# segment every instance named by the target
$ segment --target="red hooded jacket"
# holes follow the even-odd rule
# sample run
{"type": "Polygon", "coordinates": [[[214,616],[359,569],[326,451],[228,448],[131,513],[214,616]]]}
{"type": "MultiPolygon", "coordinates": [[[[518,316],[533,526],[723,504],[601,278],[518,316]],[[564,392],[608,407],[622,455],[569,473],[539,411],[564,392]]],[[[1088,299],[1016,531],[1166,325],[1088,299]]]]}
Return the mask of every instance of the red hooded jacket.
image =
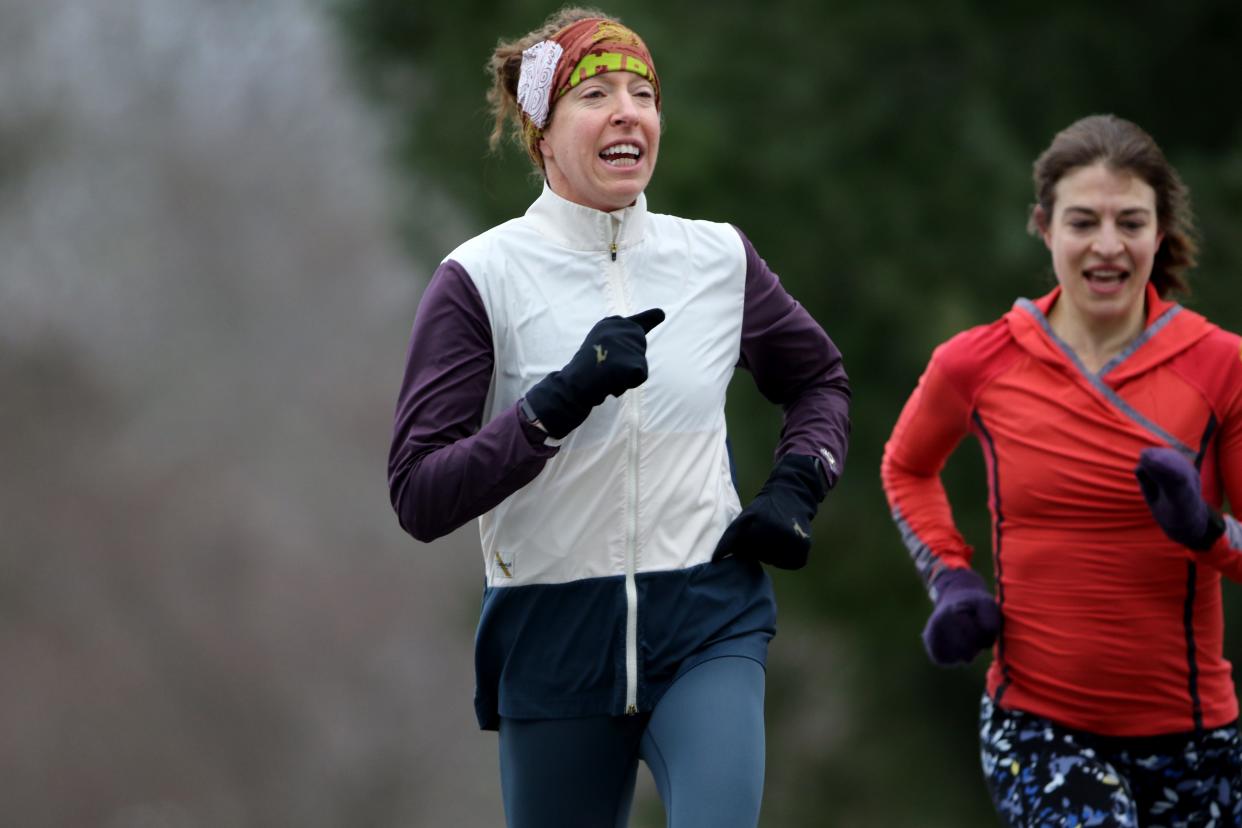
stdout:
{"type": "Polygon", "coordinates": [[[1167,445],[1182,449],[1200,465],[1204,496],[1213,506],[1242,503],[1242,340],[1183,307],[1161,300],[1149,284],[1145,332],[1120,355],[1093,375],[1052,331],[1046,316],[1059,294],[1059,288],[1036,301],[1021,300],[997,322],[962,332],[938,348],[901,414],[885,450],[881,477],[896,521],[926,585],[944,568],[969,567],[972,551],[955,527],[939,474],[948,456],[968,432],[980,439],[987,468],[996,590],[1003,620],[987,682],[988,691],[1002,707],[1030,712],[1073,728],[1114,736],[1157,735],[1227,724],[1239,716],[1230,665],[1224,658],[1220,575],[1242,581],[1242,524],[1227,517],[1228,530],[1208,553],[1194,553],[1168,539],[1154,521],[1133,473],[1143,447],[1167,445]]]}

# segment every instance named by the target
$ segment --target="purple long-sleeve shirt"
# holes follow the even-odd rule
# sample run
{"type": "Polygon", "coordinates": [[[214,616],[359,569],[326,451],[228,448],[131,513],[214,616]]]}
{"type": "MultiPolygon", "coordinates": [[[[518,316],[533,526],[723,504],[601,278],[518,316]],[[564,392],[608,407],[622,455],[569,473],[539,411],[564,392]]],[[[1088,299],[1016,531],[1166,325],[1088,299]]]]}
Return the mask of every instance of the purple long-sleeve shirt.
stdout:
{"type": "MultiPolygon", "coordinates": [[[[389,463],[390,496],[402,526],[418,540],[430,542],[486,512],[536,477],[557,448],[545,444],[545,434],[521,419],[516,404],[484,425],[482,419],[494,364],[491,329],[482,300],[468,273],[456,262],[448,259],[437,269],[419,305],[409,343],[404,377],[397,405],[389,463]]],[[[747,263],[739,366],[751,372],[762,395],[783,408],[784,420],[776,456],[792,453],[821,457],[825,448],[832,457],[823,467],[831,488],[843,470],[850,428],[848,413],[850,388],[839,351],[816,321],[786,291],[740,230],[747,263]]]]}

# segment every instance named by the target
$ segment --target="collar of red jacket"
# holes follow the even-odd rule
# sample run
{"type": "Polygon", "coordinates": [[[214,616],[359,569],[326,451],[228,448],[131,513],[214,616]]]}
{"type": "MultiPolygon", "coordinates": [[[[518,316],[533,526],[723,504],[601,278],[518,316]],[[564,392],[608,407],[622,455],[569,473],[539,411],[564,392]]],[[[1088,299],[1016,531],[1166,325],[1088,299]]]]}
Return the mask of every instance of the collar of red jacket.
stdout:
{"type": "MultiPolygon", "coordinates": [[[[1204,317],[1177,304],[1160,298],[1154,287],[1149,283],[1146,290],[1146,319],[1144,332],[1101,372],[1115,386],[1172,358],[1208,334],[1214,327],[1204,317]]],[[[1078,371],[1083,370],[1069,351],[1068,346],[1053,333],[1047,317],[1062,291],[1058,285],[1047,294],[1034,300],[1019,299],[1005,317],[1011,332],[1018,344],[1038,359],[1078,371]]]]}

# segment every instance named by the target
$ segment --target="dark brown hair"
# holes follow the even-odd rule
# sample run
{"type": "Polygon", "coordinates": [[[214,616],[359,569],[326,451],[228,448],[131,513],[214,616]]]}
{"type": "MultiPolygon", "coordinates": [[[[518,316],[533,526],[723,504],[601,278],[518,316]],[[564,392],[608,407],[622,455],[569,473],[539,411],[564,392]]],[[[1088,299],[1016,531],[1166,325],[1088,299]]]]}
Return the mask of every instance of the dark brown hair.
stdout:
{"type": "Polygon", "coordinates": [[[485,68],[492,78],[492,86],[486,94],[493,120],[493,128],[489,138],[489,147],[493,152],[497,149],[503,136],[506,121],[511,121],[511,134],[516,143],[522,145],[533,164],[542,172],[544,164],[538,145],[539,130],[524,123],[516,97],[523,51],[533,45],[547,39],[563,28],[579,20],[590,18],[602,18],[621,22],[595,9],[575,7],[567,7],[550,15],[540,27],[519,38],[510,41],[500,40],[485,68]]]}
{"type": "Polygon", "coordinates": [[[1079,168],[1102,163],[1114,171],[1131,173],[1144,181],[1155,191],[1158,226],[1165,236],[1155,257],[1151,280],[1161,298],[1175,291],[1188,292],[1184,274],[1196,264],[1198,236],[1191,208],[1189,191],[1152,137],[1134,123],[1110,114],[1083,117],[1057,134],[1050,145],[1034,162],[1033,173],[1036,202],[1032,207],[1027,229],[1036,236],[1045,231],[1053,213],[1056,185],[1066,175],[1079,168]]]}

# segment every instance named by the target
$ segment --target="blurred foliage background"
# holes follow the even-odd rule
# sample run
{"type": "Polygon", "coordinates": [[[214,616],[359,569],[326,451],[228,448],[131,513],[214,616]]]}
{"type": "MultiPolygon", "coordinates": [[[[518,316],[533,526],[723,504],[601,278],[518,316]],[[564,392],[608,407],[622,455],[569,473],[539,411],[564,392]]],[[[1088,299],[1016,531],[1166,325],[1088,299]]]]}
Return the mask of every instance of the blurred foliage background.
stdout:
{"type": "MultiPolygon", "coordinates": [[[[473,726],[471,648],[481,582],[473,527],[424,548],[401,533],[388,505],[383,466],[405,342],[420,290],[442,257],[463,239],[523,211],[539,190],[520,149],[488,154],[484,64],[496,41],[534,29],[555,7],[526,0],[270,0],[262,4],[217,0],[0,0],[0,663],[0,812],[6,825],[135,828],[502,825],[494,739],[473,726]]],[[[1187,305],[1242,331],[1242,109],[1237,105],[1242,9],[1235,0],[1170,4],[865,0],[681,3],[623,0],[604,6],[645,36],[662,75],[665,125],[659,166],[648,194],[653,211],[736,223],[843,350],[854,387],[853,438],[846,476],[819,515],[812,564],[800,573],[774,573],[782,615],[769,666],[766,826],[992,826],[977,763],[975,720],[984,664],[945,672],[929,666],[917,637],[929,607],[890,519],[877,476],[883,442],[935,344],[1051,286],[1046,251],[1025,232],[1031,163],[1059,128],[1090,112],[1115,112],[1148,128],[1190,184],[1205,244],[1187,305]]],[[[767,475],[780,418],[740,373],[730,393],[728,414],[745,498],[767,475]]],[[[958,519],[985,573],[990,552],[981,456],[965,444],[944,474],[958,519]]],[[[1229,657],[1242,657],[1242,590],[1225,585],[1229,657]]],[[[633,825],[662,826],[662,811],[644,771],[633,825]]]]}
{"type": "MultiPolygon", "coordinates": [[[[841,347],[852,379],[854,430],[847,474],[817,521],[814,562],[803,573],[775,573],[783,617],[769,672],[769,775],[763,825],[988,825],[992,820],[978,769],[974,722],[983,666],[943,673],[927,664],[917,637],[928,606],[891,523],[878,481],[878,461],[889,429],[934,346],[960,329],[996,319],[1019,296],[1040,296],[1052,283],[1046,250],[1025,232],[1032,161],[1057,131],[1087,113],[1113,112],[1140,123],[1155,136],[1191,185],[1207,242],[1189,303],[1230,328],[1242,326],[1242,293],[1234,285],[1242,260],[1242,112],[1223,90],[1242,73],[1242,7],[1232,0],[1183,4],[914,2],[864,0],[680,3],[622,0],[602,6],[645,37],[661,74],[665,125],[658,168],[648,193],[651,210],[736,223],[841,347]]],[[[522,152],[509,142],[498,156],[486,153],[485,62],[495,41],[532,30],[555,7],[528,0],[423,6],[389,0],[345,0],[337,11],[353,46],[358,77],[392,120],[396,165],[434,178],[480,230],[523,211],[537,191],[522,152]]],[[[754,493],[767,473],[780,417],[741,372],[730,390],[729,417],[745,497],[754,493]]],[[[945,473],[957,516],[986,572],[990,550],[981,457],[967,444],[945,473]]],[[[456,243],[430,229],[405,234],[413,255],[431,267],[456,243]]],[[[643,825],[661,825],[658,809],[646,808],[643,825]]],[[[1234,617],[1242,610],[1236,590],[1229,589],[1234,617]]],[[[407,210],[425,210],[413,192],[407,210]]]]}

